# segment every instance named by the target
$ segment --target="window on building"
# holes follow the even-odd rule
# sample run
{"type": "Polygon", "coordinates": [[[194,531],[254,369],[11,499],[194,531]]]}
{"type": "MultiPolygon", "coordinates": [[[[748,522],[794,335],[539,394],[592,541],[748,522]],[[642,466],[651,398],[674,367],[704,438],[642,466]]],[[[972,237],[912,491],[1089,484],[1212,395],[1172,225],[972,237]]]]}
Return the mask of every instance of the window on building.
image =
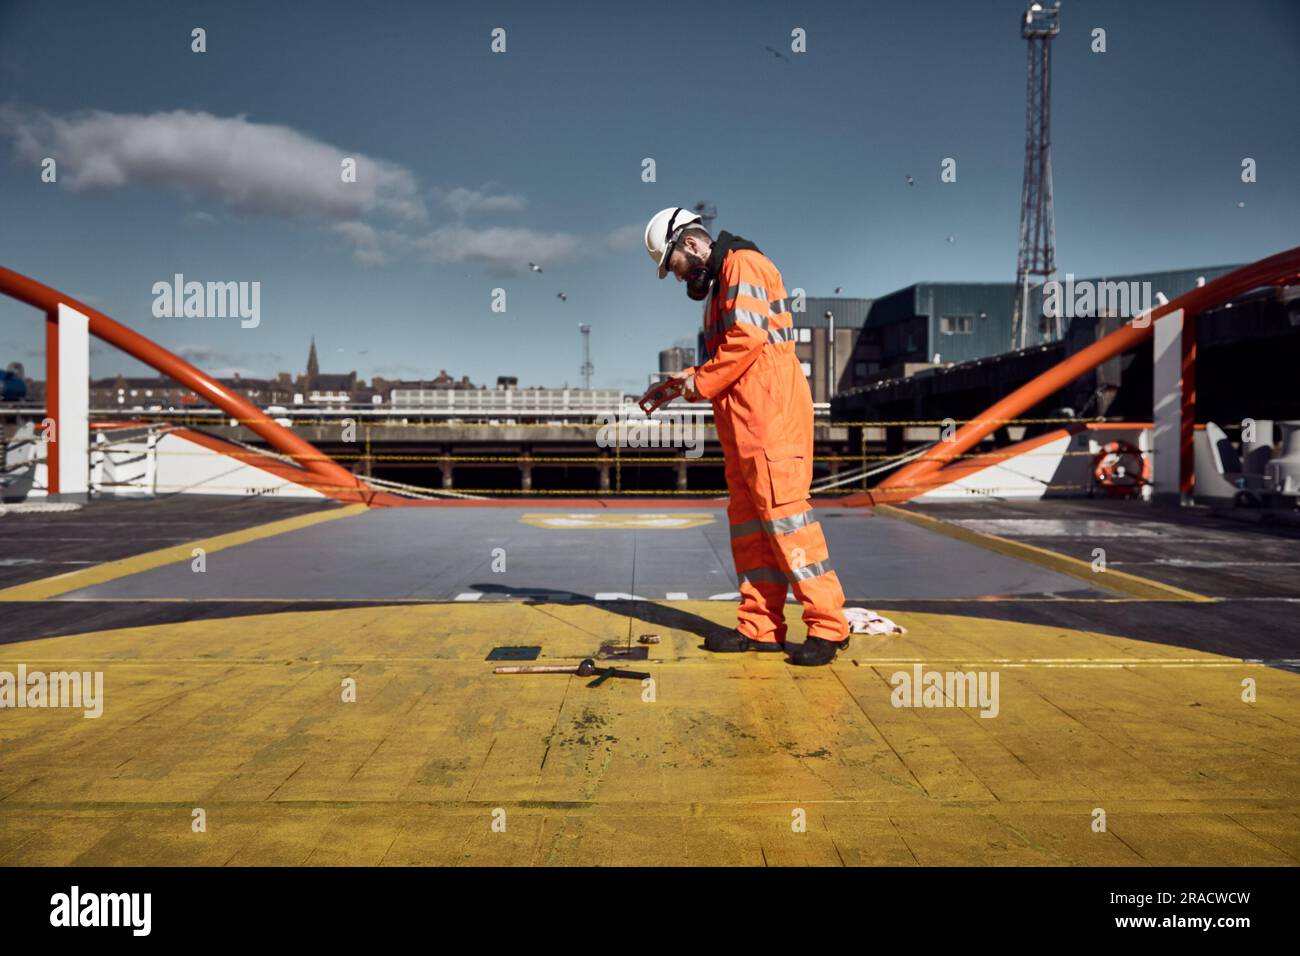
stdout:
{"type": "Polygon", "coordinates": [[[958,315],[954,316],[941,316],[939,330],[941,335],[968,334],[973,333],[973,317],[969,315],[958,315]]]}
{"type": "Polygon", "coordinates": [[[806,327],[798,328],[798,342],[807,343],[811,341],[811,328],[806,327]]]}
{"type": "Polygon", "coordinates": [[[855,362],[854,367],[854,374],[856,378],[864,378],[868,373],[868,366],[866,362],[855,362]]]}
{"type": "Polygon", "coordinates": [[[812,368],[810,362],[800,362],[801,368],[806,377],[810,377],[812,373],[812,368]]]}

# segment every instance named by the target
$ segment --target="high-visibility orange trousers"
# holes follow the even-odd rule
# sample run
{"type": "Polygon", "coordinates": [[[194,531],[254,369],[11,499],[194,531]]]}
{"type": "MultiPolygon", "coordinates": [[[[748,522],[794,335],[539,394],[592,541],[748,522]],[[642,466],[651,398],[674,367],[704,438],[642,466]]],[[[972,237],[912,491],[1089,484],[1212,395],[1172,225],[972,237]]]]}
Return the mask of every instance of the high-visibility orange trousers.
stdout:
{"type": "Polygon", "coordinates": [[[837,575],[831,567],[826,541],[809,501],[813,453],[812,400],[807,381],[789,343],[789,352],[768,346],[734,385],[713,400],[715,424],[724,453],[732,552],[741,596],[737,630],[756,641],[784,641],[786,634],[784,608],[790,587],[801,604],[808,635],[834,641],[846,639],[850,630],[843,612],[844,596],[837,575]]]}

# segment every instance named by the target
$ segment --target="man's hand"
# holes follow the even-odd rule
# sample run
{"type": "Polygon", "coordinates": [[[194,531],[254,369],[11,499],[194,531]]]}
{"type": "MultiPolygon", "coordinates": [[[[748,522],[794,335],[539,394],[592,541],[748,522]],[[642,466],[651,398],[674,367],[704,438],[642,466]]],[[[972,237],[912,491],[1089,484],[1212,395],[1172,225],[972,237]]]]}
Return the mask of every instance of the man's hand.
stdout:
{"type": "Polygon", "coordinates": [[[696,402],[705,400],[696,390],[695,379],[695,366],[684,370],[671,380],[680,384],[682,388],[682,395],[687,401],[696,402]]]}
{"type": "Polygon", "coordinates": [[[683,391],[683,397],[688,401],[695,402],[702,401],[703,398],[696,389],[695,382],[695,374],[692,372],[683,378],[676,380],[681,382],[683,391]]]}
{"type": "Polygon", "coordinates": [[[669,402],[679,395],[689,401],[696,402],[705,400],[696,389],[694,368],[690,368],[656,385],[651,386],[637,402],[638,406],[647,414],[651,414],[657,408],[669,402]]]}

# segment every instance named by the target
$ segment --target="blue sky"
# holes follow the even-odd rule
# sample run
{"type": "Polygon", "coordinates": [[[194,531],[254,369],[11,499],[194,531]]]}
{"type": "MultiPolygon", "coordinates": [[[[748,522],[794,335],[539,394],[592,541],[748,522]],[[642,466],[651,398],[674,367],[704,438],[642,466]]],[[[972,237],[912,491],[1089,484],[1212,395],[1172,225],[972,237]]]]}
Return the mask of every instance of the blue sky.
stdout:
{"type": "MultiPolygon", "coordinates": [[[[1025,45],[1017,30],[1023,2],[720,3],[80,3],[0,1],[0,263],[74,294],[216,374],[300,373],[314,333],[324,370],[406,378],[447,372],[487,385],[509,373],[526,385],[579,384],[580,322],[591,323],[595,386],[640,390],[661,349],[695,334],[700,312],[675,281],[657,281],[640,241],[645,220],[661,207],[710,199],[720,208],[718,225],[754,240],[775,260],[791,289],[875,297],[919,280],[1013,280],[1023,153],[1025,45]],[[261,282],[261,325],[247,330],[231,319],[154,319],[152,285],[180,271],[187,279],[261,282]],[[361,184],[336,184],[339,159],[360,156],[361,184]],[[58,159],[59,183],[41,183],[39,160],[58,159]],[[190,30],[206,28],[208,52],[191,53],[190,30]],[[793,27],[807,31],[807,53],[789,52],[793,27]],[[957,159],[957,182],[939,182],[944,157],[957,159]],[[507,312],[491,312],[491,289],[506,289],[507,312]],[[506,53],[490,51],[492,28],[506,29],[506,53]],[[655,158],[657,182],[641,182],[643,158],[655,158]]],[[[1300,214],[1300,3],[1065,2],[1054,52],[1053,152],[1059,270],[1082,276],[1249,261],[1295,245],[1300,214]],[[1258,182],[1241,183],[1242,158],[1257,160],[1258,182]],[[1106,29],[1106,53],[1090,52],[1092,28],[1106,29]]],[[[43,378],[42,329],[33,310],[0,298],[0,364],[16,359],[43,378]]],[[[96,344],[91,373],[149,374],[130,357],[96,344]]]]}

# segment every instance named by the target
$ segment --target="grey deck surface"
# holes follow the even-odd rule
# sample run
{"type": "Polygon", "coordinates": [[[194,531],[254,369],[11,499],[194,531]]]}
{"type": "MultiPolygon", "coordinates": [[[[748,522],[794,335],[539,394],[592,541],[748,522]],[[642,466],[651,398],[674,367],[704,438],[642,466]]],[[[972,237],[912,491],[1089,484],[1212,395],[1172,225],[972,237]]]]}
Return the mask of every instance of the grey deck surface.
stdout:
{"type": "Polygon", "coordinates": [[[96,498],[69,512],[24,513],[13,511],[0,515],[0,587],[7,587],[74,571],[85,567],[301,515],[336,510],[342,506],[334,501],[184,494],[153,498],[96,498]]]}
{"type": "MultiPolygon", "coordinates": [[[[659,601],[670,595],[702,600],[736,591],[726,515],[722,508],[689,509],[713,519],[703,526],[677,529],[543,528],[520,521],[538,508],[484,508],[378,509],[209,554],[205,573],[194,573],[186,561],[69,593],[66,598],[390,600],[395,599],[455,600],[479,593],[483,599],[573,595],[583,598],[625,595],[659,601]],[[504,549],[505,571],[493,571],[494,549],[504,549]]],[[[817,509],[828,541],[832,561],[849,599],[965,598],[1027,595],[1098,596],[1076,579],[860,509],[817,509]]],[[[596,510],[601,515],[630,516],[640,511],[596,510]]],[[[683,512],[668,508],[662,513],[675,517],[683,512]]]]}
{"type": "MultiPolygon", "coordinates": [[[[517,508],[378,509],[209,555],[206,575],[192,574],[186,562],[48,600],[7,603],[0,643],[213,618],[238,620],[241,616],[343,607],[399,598],[454,600],[466,593],[482,594],[481,600],[597,600],[647,623],[700,631],[708,622],[677,611],[667,595],[735,601],[725,514],[721,508],[663,509],[665,514],[708,513],[713,520],[705,527],[674,531],[545,530],[520,523],[520,515],[557,510],[523,503],[517,508]],[[491,548],[506,548],[507,573],[491,572],[491,548]],[[634,594],[646,601],[610,600],[611,594],[634,594]]],[[[1053,600],[1049,597],[1087,597],[1074,580],[862,509],[817,508],[850,602],[878,609],[962,615],[1105,633],[1262,661],[1300,671],[1300,534],[1297,529],[1228,521],[1199,509],[1161,509],[1134,502],[1059,500],[1036,502],[961,502],[904,506],[1089,561],[1093,547],[1105,547],[1112,566],[1219,598],[1215,603],[1053,600]],[[998,594],[1006,600],[962,600],[998,594]]],[[[0,585],[13,585],[117,558],[338,505],[331,503],[184,495],[149,501],[95,501],[78,513],[9,514],[0,518],[0,585]]],[[[641,509],[610,509],[593,502],[591,514],[627,514],[641,509]]]]}
{"type": "Polygon", "coordinates": [[[974,530],[1014,539],[1090,562],[1097,547],[1105,550],[1108,566],[1213,597],[1232,598],[1300,598],[1300,528],[1262,512],[1243,509],[1217,514],[1204,507],[1159,506],[1134,500],[1074,499],[1042,501],[979,501],[910,503],[906,507],[974,530]]]}

